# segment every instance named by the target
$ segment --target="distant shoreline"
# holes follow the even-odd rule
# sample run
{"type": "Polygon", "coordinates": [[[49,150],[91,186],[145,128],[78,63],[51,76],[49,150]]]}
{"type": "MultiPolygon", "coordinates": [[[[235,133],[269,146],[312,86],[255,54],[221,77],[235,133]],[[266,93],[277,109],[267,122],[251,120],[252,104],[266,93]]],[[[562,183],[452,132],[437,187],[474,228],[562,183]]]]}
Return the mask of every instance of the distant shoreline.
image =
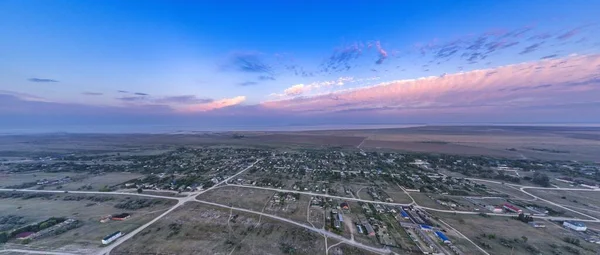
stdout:
{"type": "Polygon", "coordinates": [[[338,125],[300,125],[278,126],[227,126],[205,127],[175,126],[159,125],[131,126],[122,125],[108,126],[67,126],[51,128],[0,128],[0,136],[13,135],[32,135],[55,134],[163,134],[188,134],[207,133],[230,132],[295,132],[318,131],[370,130],[415,128],[422,127],[526,127],[543,127],[586,128],[600,128],[600,123],[442,123],[416,124],[360,124],[338,125]]]}

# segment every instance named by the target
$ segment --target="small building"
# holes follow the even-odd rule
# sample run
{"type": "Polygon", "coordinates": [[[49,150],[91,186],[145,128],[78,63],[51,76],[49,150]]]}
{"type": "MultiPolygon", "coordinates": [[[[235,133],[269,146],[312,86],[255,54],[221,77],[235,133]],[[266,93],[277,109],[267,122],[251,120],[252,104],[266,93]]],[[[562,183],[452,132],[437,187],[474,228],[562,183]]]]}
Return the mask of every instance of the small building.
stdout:
{"type": "Polygon", "coordinates": [[[350,208],[349,209],[349,204],[346,202],[344,202],[340,204],[341,209],[345,210],[349,210],[350,208]]]}
{"type": "Polygon", "coordinates": [[[504,209],[510,212],[517,213],[522,213],[523,211],[515,206],[511,204],[507,203],[506,202],[503,206],[504,209]]]}
{"type": "Polygon", "coordinates": [[[489,205],[485,207],[487,208],[485,209],[487,209],[493,213],[501,213],[503,212],[503,208],[490,205],[489,205]]]}
{"type": "Polygon", "coordinates": [[[363,229],[361,225],[357,224],[356,226],[359,233],[362,234],[364,233],[363,229]]]}
{"type": "Polygon", "coordinates": [[[107,215],[109,216],[102,217],[100,220],[101,223],[105,223],[110,221],[112,216],[111,215],[107,215]]]}
{"type": "Polygon", "coordinates": [[[586,231],[587,229],[586,225],[585,224],[581,222],[571,221],[564,221],[563,224],[564,227],[569,228],[576,231],[586,231]]]}
{"type": "Polygon", "coordinates": [[[122,236],[124,234],[120,231],[117,231],[107,236],[102,239],[102,244],[104,244],[105,245],[110,243],[122,236]]]}
{"type": "Polygon", "coordinates": [[[113,215],[111,218],[112,220],[121,221],[125,220],[129,218],[130,218],[131,215],[128,213],[120,213],[122,214],[113,215]]]}
{"type": "Polygon", "coordinates": [[[536,228],[544,228],[546,227],[545,224],[541,223],[542,222],[538,222],[532,221],[534,222],[529,222],[528,224],[533,227],[536,228]]]}
{"type": "Polygon", "coordinates": [[[447,236],[440,231],[436,231],[435,233],[437,237],[445,243],[450,244],[451,242],[447,236]]]}
{"type": "Polygon", "coordinates": [[[21,240],[28,239],[32,236],[31,235],[35,234],[35,232],[23,232],[21,233],[20,233],[15,236],[17,240],[18,239],[21,240]]]}
{"type": "Polygon", "coordinates": [[[420,225],[421,230],[426,231],[433,231],[433,230],[432,226],[427,225],[423,224],[420,225]]]}
{"type": "Polygon", "coordinates": [[[409,219],[409,215],[403,210],[401,210],[400,213],[401,217],[405,219],[409,219]]]}
{"type": "Polygon", "coordinates": [[[338,213],[337,216],[338,216],[338,220],[341,222],[344,222],[343,218],[343,214],[342,213],[338,213]]]}

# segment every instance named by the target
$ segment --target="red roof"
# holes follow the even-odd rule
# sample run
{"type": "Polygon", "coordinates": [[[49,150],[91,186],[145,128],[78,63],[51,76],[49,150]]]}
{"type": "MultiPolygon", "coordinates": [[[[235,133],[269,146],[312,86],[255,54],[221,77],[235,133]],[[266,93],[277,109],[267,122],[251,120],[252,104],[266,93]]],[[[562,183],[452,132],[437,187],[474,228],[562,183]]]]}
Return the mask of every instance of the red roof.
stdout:
{"type": "Polygon", "coordinates": [[[515,211],[519,211],[522,210],[518,208],[513,205],[509,204],[510,203],[505,203],[504,206],[505,207],[515,211]]]}

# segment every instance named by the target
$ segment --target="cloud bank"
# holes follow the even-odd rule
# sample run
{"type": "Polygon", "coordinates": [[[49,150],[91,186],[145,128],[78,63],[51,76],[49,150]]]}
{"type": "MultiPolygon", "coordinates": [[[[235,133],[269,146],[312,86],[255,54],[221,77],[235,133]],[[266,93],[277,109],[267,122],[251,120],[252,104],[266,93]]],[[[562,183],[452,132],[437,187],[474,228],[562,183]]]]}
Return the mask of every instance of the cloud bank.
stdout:
{"type": "MultiPolygon", "coordinates": [[[[416,79],[391,81],[364,88],[344,90],[322,95],[270,101],[261,104],[265,109],[302,114],[346,112],[350,111],[359,112],[369,111],[394,113],[399,114],[421,110],[446,112],[451,109],[455,110],[478,107],[485,108],[522,107],[546,105],[552,105],[556,102],[569,103],[595,102],[600,100],[600,54],[590,56],[573,56],[562,59],[546,59],[536,62],[517,64],[497,68],[416,79]]],[[[296,85],[285,91],[292,95],[301,95],[307,87],[296,85]]]]}

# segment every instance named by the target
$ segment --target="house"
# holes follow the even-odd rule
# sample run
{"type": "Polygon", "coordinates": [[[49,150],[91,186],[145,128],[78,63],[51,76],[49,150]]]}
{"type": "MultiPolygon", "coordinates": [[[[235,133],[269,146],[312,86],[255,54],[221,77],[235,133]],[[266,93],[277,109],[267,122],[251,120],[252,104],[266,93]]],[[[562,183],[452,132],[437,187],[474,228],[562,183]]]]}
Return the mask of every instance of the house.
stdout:
{"type": "Polygon", "coordinates": [[[581,222],[571,221],[564,221],[563,224],[564,227],[577,231],[586,231],[587,229],[586,225],[585,224],[581,222]]]}
{"type": "Polygon", "coordinates": [[[345,210],[349,210],[350,208],[349,209],[349,204],[347,202],[343,202],[343,204],[342,202],[340,206],[341,208],[341,209],[345,210]]]}
{"type": "Polygon", "coordinates": [[[117,231],[107,236],[102,239],[102,244],[104,244],[105,245],[110,243],[122,236],[124,234],[120,231],[117,231]]]}
{"type": "Polygon", "coordinates": [[[522,213],[522,210],[511,204],[507,203],[506,202],[503,206],[504,209],[510,212],[517,213],[522,213]]]}

